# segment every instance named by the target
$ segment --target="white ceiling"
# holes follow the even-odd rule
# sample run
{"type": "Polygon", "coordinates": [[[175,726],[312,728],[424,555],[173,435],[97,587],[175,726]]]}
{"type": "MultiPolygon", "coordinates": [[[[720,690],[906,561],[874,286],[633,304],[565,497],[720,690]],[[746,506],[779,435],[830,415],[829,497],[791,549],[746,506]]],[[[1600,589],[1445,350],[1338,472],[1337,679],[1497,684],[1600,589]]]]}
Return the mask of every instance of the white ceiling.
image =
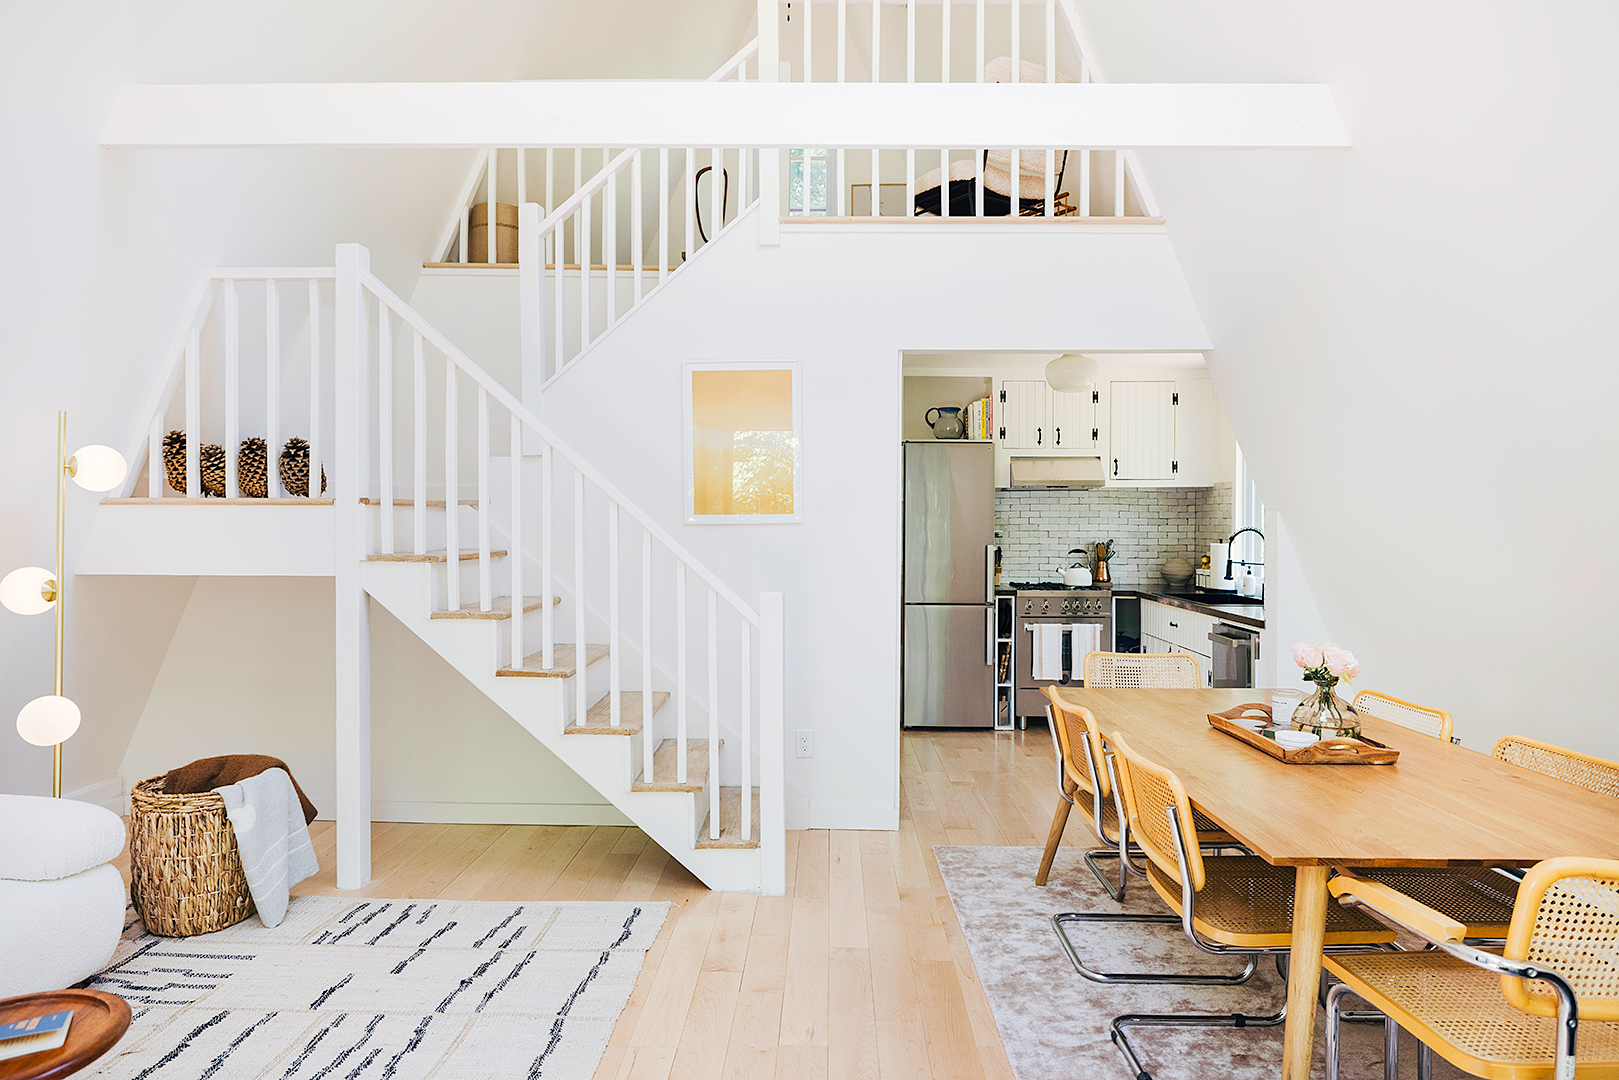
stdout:
{"type": "MultiPolygon", "coordinates": [[[[907,373],[936,373],[953,371],[978,372],[989,370],[1041,370],[1047,363],[1061,354],[1056,352],[949,351],[948,352],[907,352],[903,354],[903,370],[907,373]]],[[[1088,351],[1085,354],[1105,366],[1111,363],[1128,364],[1133,367],[1141,367],[1183,370],[1201,370],[1206,367],[1202,353],[1120,353],[1088,351]]]]}

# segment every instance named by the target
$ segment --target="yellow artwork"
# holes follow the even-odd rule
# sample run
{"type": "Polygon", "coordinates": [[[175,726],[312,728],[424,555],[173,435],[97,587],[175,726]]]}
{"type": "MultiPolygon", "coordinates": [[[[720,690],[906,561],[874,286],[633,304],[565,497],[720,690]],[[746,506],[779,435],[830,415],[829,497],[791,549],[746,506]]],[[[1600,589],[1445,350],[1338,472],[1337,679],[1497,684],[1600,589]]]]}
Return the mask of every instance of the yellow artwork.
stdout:
{"type": "Polygon", "coordinates": [[[690,372],[692,513],[696,516],[788,516],[794,514],[798,447],[795,423],[793,368],[694,369],[690,372]]]}

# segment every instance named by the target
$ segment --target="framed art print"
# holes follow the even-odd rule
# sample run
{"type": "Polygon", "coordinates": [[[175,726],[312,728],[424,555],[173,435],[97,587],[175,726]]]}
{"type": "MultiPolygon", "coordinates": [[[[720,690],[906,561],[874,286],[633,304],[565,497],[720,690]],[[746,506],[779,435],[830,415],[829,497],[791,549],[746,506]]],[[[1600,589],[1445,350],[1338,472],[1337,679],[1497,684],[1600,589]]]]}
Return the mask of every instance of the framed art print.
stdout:
{"type": "Polygon", "coordinates": [[[801,392],[798,361],[692,362],[684,364],[686,513],[689,523],[724,524],[798,522],[801,479],[801,392]]]}

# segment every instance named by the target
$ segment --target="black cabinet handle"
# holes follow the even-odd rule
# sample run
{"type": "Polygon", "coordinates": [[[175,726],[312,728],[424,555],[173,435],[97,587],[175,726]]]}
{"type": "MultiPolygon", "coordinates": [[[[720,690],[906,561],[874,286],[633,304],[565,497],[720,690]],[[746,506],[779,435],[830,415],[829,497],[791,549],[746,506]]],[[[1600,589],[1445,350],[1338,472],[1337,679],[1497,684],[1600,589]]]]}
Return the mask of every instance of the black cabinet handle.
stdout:
{"type": "Polygon", "coordinates": [[[1169,621],[1169,626],[1173,628],[1178,628],[1178,623],[1173,621],[1169,621]]]}
{"type": "Polygon", "coordinates": [[[1037,445],[1040,445],[1042,440],[1042,429],[1037,426],[1037,445]]]}
{"type": "Polygon", "coordinates": [[[1118,459],[1114,459],[1113,465],[1114,465],[1113,471],[1113,475],[1117,478],[1119,469],[1118,463],[1118,459]]]}

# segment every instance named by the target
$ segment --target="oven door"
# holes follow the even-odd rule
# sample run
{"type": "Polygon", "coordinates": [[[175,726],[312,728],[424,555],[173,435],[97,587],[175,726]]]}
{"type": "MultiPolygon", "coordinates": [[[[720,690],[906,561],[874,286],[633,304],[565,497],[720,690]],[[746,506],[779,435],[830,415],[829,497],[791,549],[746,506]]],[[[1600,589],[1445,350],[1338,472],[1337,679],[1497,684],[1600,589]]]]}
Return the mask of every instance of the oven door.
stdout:
{"type": "Polygon", "coordinates": [[[1066,684],[1056,679],[1037,680],[1033,677],[1034,635],[1029,628],[1041,622],[1048,625],[1091,624],[1100,625],[1100,643],[1103,650],[1112,649],[1112,618],[1069,617],[1036,619],[1019,618],[1017,626],[1016,669],[1015,687],[1017,716],[1044,716],[1048,701],[1041,689],[1049,685],[1082,686],[1083,651],[1072,656],[1071,637],[1064,634],[1065,668],[1071,673],[1066,684]]]}

